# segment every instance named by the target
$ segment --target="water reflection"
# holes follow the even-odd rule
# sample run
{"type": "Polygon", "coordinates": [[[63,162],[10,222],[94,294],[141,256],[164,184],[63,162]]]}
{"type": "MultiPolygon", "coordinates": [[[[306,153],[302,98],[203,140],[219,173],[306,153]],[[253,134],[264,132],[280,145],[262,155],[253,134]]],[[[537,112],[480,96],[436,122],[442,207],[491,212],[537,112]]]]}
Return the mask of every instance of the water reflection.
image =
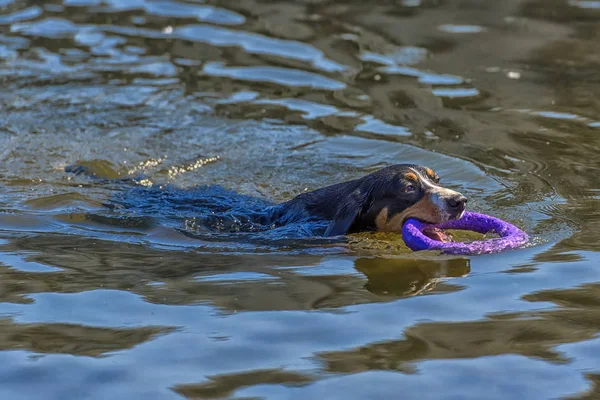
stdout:
{"type": "Polygon", "coordinates": [[[432,259],[409,259],[405,260],[399,259],[372,259],[360,258],[355,261],[355,268],[366,276],[368,280],[365,286],[366,289],[375,294],[394,297],[412,296],[427,293],[442,293],[460,289],[455,285],[444,282],[444,278],[459,277],[466,276],[470,271],[468,259],[459,258],[446,260],[432,259]]]}
{"type": "Polygon", "coordinates": [[[1,296],[4,301],[27,304],[31,295],[48,292],[57,293],[87,292],[101,287],[105,290],[126,290],[139,294],[152,303],[171,304],[210,304],[226,312],[250,310],[295,310],[322,308],[338,308],[353,304],[387,301],[427,293],[441,293],[461,289],[444,280],[454,277],[462,277],[469,273],[468,260],[459,258],[446,260],[422,258],[359,258],[347,264],[331,263],[319,255],[305,255],[292,258],[279,255],[252,255],[184,253],[172,250],[151,250],[137,246],[81,237],[46,236],[21,238],[4,244],[2,259],[6,267],[1,274],[5,282],[21,282],[14,287],[6,286],[1,296]],[[227,291],[223,292],[223,285],[227,286],[227,291]]]}
{"type": "Polygon", "coordinates": [[[109,329],[76,325],[47,323],[43,324],[18,324],[8,320],[1,320],[0,325],[2,329],[2,335],[0,339],[0,350],[5,351],[18,349],[41,355],[46,354],[68,354],[76,356],[101,357],[111,353],[128,349],[146,341],[151,340],[158,335],[169,333],[173,329],[156,327],[128,329],[109,329]]]}

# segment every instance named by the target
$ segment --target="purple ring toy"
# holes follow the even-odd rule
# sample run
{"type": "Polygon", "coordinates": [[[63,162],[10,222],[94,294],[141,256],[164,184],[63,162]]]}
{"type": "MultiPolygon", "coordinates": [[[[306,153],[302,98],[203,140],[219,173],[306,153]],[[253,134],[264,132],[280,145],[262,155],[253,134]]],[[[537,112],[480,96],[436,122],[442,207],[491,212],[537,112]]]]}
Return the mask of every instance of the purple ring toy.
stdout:
{"type": "Polygon", "coordinates": [[[444,253],[462,255],[489,254],[517,248],[528,241],[528,235],[512,224],[488,215],[466,211],[461,219],[453,220],[440,224],[426,224],[411,218],[406,221],[402,229],[403,238],[407,246],[414,251],[427,250],[440,250],[444,253]],[[482,234],[493,232],[501,236],[499,238],[469,242],[443,242],[429,238],[422,232],[426,228],[433,228],[475,231],[482,234]]]}

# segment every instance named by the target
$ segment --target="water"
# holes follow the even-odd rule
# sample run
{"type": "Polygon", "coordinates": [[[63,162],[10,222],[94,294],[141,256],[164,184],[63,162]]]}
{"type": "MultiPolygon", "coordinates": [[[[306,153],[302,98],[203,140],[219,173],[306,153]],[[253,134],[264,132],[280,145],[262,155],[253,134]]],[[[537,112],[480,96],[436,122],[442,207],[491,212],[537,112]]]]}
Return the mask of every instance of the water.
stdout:
{"type": "Polygon", "coordinates": [[[596,1],[510,1],[496,2],[405,1],[335,2],[84,0],[52,1],[0,0],[0,324],[0,399],[176,399],[181,398],[354,399],[377,398],[544,399],[567,398],[591,399],[600,397],[600,255],[600,63],[597,50],[600,39],[600,11],[596,1]],[[467,258],[410,253],[395,234],[360,234],[341,242],[322,239],[287,240],[285,235],[250,237],[234,232],[219,234],[199,232],[193,200],[207,200],[200,188],[215,185],[267,202],[286,200],[299,193],[360,176],[396,162],[422,163],[436,170],[445,185],[469,195],[471,210],[489,213],[517,224],[532,236],[532,245],[518,251],[467,258]],[[65,167],[79,161],[104,178],[144,176],[140,185],[114,185],[64,172],[65,167]]]}

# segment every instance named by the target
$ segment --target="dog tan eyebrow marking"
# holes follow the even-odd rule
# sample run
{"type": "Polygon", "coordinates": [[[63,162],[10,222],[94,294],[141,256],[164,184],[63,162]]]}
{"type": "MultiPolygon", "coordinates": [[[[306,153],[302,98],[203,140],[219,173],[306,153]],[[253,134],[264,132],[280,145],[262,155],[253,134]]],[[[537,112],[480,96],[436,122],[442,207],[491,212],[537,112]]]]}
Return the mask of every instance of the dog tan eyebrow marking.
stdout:
{"type": "Polygon", "coordinates": [[[426,168],[426,172],[427,174],[431,179],[435,179],[436,175],[434,171],[432,169],[428,168],[426,168]]]}
{"type": "Polygon", "coordinates": [[[404,176],[407,180],[411,180],[417,182],[418,182],[418,178],[416,174],[412,172],[409,172],[404,175],[404,176]]]}

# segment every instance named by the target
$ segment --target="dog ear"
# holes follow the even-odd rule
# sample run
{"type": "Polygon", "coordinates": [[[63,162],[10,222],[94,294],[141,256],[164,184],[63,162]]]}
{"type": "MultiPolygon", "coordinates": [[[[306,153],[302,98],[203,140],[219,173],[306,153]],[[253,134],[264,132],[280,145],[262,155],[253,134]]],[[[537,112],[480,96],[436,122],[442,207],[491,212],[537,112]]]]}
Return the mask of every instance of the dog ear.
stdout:
{"type": "Polygon", "coordinates": [[[365,205],[366,197],[360,190],[356,190],[344,201],[338,209],[333,219],[328,226],[324,235],[326,237],[337,236],[346,234],[354,222],[360,215],[365,205]]]}

